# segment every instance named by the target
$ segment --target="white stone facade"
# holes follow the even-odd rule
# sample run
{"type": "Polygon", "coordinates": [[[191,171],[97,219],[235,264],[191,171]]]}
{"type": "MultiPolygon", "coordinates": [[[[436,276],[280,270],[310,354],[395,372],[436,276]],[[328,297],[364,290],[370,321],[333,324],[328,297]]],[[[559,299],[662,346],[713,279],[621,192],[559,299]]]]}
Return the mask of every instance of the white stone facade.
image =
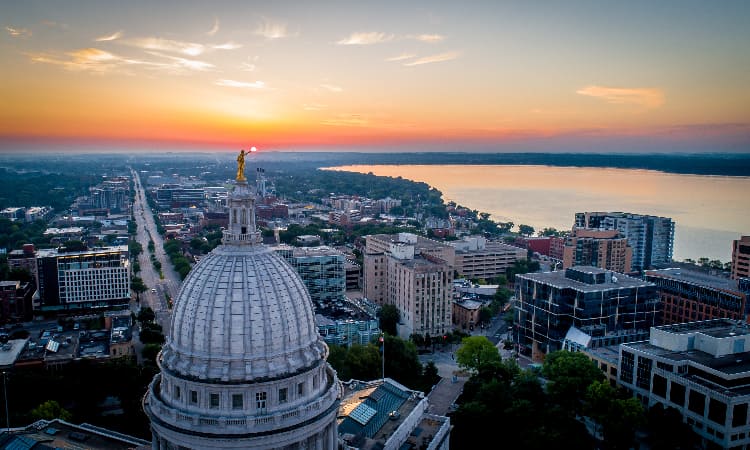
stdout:
{"type": "Polygon", "coordinates": [[[281,258],[260,243],[260,236],[255,227],[254,199],[245,182],[238,182],[228,201],[230,209],[230,227],[224,233],[223,244],[196,265],[185,280],[177,298],[167,341],[158,358],[161,372],[151,384],[144,400],[144,408],[151,421],[154,449],[337,449],[336,418],[342,390],[335,372],[326,361],[328,349],[316,329],[310,297],[296,271],[281,258]]]}

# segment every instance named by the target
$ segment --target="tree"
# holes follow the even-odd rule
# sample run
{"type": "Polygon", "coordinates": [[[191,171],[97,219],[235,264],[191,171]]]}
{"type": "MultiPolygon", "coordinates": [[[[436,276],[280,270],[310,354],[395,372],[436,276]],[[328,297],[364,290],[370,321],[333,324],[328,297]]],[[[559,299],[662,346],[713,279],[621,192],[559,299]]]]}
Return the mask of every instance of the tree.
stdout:
{"type": "Polygon", "coordinates": [[[593,382],[603,379],[603,374],[597,366],[582,353],[560,350],[548,354],[544,362],[542,369],[543,376],[548,379],[547,391],[553,399],[563,407],[575,412],[581,410],[581,401],[584,397],[588,388],[593,382]]]}
{"type": "Polygon", "coordinates": [[[362,346],[354,343],[348,350],[345,360],[346,367],[348,368],[348,374],[350,378],[362,380],[370,380],[380,377],[382,366],[381,357],[377,347],[373,345],[362,346]]]}
{"type": "Polygon", "coordinates": [[[492,310],[488,307],[485,306],[479,309],[479,321],[483,323],[487,323],[491,321],[493,316],[493,314],[492,310]]]}
{"type": "Polygon", "coordinates": [[[79,240],[70,240],[65,242],[62,251],[67,252],[84,251],[88,249],[85,243],[79,240]]]}
{"type": "Polygon", "coordinates": [[[41,419],[50,420],[58,418],[67,421],[72,420],[72,414],[63,408],[61,406],[57,401],[52,400],[48,400],[38,406],[30,411],[30,414],[33,419],[37,420],[41,419]]]}
{"type": "Polygon", "coordinates": [[[140,293],[145,292],[148,288],[140,277],[134,276],[131,280],[131,290],[136,293],[137,297],[136,301],[140,302],[140,293]]]}
{"type": "Polygon", "coordinates": [[[155,318],[155,314],[153,310],[149,307],[145,307],[140,309],[137,316],[137,320],[140,322],[152,322],[155,318]]]}
{"type": "Polygon", "coordinates": [[[142,245],[138,242],[134,240],[130,240],[128,243],[130,257],[134,259],[137,259],[140,254],[142,253],[143,249],[142,245]]]}
{"type": "Polygon", "coordinates": [[[494,363],[500,363],[501,359],[498,349],[484,336],[471,336],[463,339],[461,345],[456,353],[456,360],[458,365],[471,371],[476,374],[487,368],[490,365],[494,363]]]}
{"type": "Polygon", "coordinates": [[[538,233],[539,236],[556,237],[562,236],[562,232],[552,227],[545,227],[543,230],[538,233]]]}
{"type": "Polygon", "coordinates": [[[378,313],[380,329],[393,336],[397,335],[397,326],[400,321],[400,312],[395,305],[387,304],[382,306],[378,313]]]}
{"type": "Polygon", "coordinates": [[[156,365],[156,358],[158,354],[161,349],[161,345],[153,343],[149,343],[144,346],[142,350],[142,357],[144,361],[152,365],[156,365]]]}
{"type": "Polygon", "coordinates": [[[530,236],[534,234],[534,227],[530,226],[530,225],[521,224],[517,227],[519,227],[519,233],[522,235],[526,236],[530,236]]]}
{"type": "Polygon", "coordinates": [[[691,427],[683,422],[683,418],[679,411],[672,407],[666,408],[660,403],[658,403],[650,408],[646,415],[646,429],[648,433],[648,444],[652,450],[692,450],[700,447],[700,437],[694,433],[691,427]]]}

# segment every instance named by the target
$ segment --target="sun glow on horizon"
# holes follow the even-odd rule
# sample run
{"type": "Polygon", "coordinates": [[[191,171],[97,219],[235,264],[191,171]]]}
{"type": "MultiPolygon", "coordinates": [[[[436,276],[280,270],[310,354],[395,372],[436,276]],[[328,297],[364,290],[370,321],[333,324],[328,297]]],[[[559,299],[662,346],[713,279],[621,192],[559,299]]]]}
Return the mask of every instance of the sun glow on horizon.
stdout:
{"type": "Polygon", "coordinates": [[[19,145],[55,145],[55,141],[91,143],[146,143],[217,147],[255,141],[260,148],[309,148],[321,146],[402,146],[406,148],[486,149],[533,148],[601,148],[604,141],[619,149],[750,151],[750,121],[747,116],[748,92],[741,75],[750,71],[742,42],[750,41],[749,12],[741,2],[726,2],[719,11],[704,4],[689,10],[669,1],[656,7],[611,3],[597,11],[578,3],[541,6],[517,3],[478,2],[468,7],[419,1],[401,6],[399,14],[377,5],[343,5],[323,1],[314,11],[277,4],[197,4],[177,14],[166,5],[154,5],[144,18],[137,2],[92,9],[74,1],[69,8],[31,8],[22,3],[0,3],[0,16],[4,18],[0,49],[4,70],[0,91],[0,151],[19,145]],[[720,18],[711,23],[700,22],[707,7],[720,18]],[[634,23],[650,23],[650,28],[636,28],[634,23]]]}

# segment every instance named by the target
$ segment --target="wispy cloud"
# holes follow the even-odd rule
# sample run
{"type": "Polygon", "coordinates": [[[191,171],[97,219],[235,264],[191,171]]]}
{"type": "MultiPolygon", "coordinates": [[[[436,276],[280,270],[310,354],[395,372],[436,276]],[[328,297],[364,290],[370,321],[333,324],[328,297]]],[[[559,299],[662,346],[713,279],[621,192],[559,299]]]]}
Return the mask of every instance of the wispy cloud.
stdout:
{"type": "Polygon", "coordinates": [[[206,49],[204,45],[197,43],[188,42],[152,37],[148,37],[144,38],[138,38],[121,41],[126,44],[143,49],[148,50],[164,51],[168,52],[184,54],[190,56],[197,56],[203,53],[206,49]]]}
{"type": "Polygon", "coordinates": [[[343,88],[340,87],[335,85],[327,84],[320,84],[320,87],[325,89],[331,92],[339,93],[343,91],[343,88]]]}
{"type": "Polygon", "coordinates": [[[307,111],[318,111],[323,110],[327,108],[327,105],[321,104],[314,103],[310,104],[305,104],[303,105],[303,109],[307,111]]]}
{"type": "Polygon", "coordinates": [[[261,81],[249,82],[245,82],[227,79],[220,79],[215,81],[215,84],[219,86],[238,88],[261,89],[265,89],[266,87],[265,83],[261,81]]]}
{"type": "Polygon", "coordinates": [[[403,66],[414,66],[435,63],[448,61],[456,59],[459,55],[459,53],[454,51],[450,51],[452,52],[447,52],[428,56],[416,59],[416,60],[404,63],[403,66]]]}
{"type": "Polygon", "coordinates": [[[55,55],[43,53],[28,54],[32,62],[59,65],[68,70],[75,71],[85,71],[102,74],[119,69],[126,65],[143,64],[147,64],[146,62],[124,58],[112,53],[96,48],[86,48],[59,55],[55,55]]]}
{"type": "Polygon", "coordinates": [[[28,37],[32,36],[32,32],[29,30],[25,28],[6,26],[5,29],[8,33],[10,36],[15,37],[21,38],[28,37]]]}
{"type": "Polygon", "coordinates": [[[108,35],[102,36],[95,39],[95,41],[100,42],[109,41],[113,41],[118,39],[122,37],[123,33],[123,31],[118,31],[108,35]]]}
{"type": "Polygon", "coordinates": [[[258,61],[259,57],[257,55],[251,58],[248,58],[248,61],[241,63],[239,69],[246,72],[251,72],[255,71],[257,67],[255,63],[258,61]]]}
{"type": "Polygon", "coordinates": [[[169,60],[173,64],[161,65],[165,68],[173,72],[181,72],[185,70],[200,71],[207,71],[215,68],[214,64],[203,61],[178,57],[157,52],[147,52],[148,54],[169,60]]]}
{"type": "Polygon", "coordinates": [[[436,43],[441,42],[446,39],[443,35],[435,34],[421,34],[415,35],[408,36],[416,40],[427,43],[436,43]]]}
{"type": "Polygon", "coordinates": [[[211,47],[212,49],[223,50],[232,50],[242,48],[242,45],[237,43],[233,42],[230,41],[223,44],[216,45],[212,45],[211,47]]]}
{"type": "Polygon", "coordinates": [[[214,17],[214,23],[212,27],[212,29],[205,33],[210,36],[213,36],[219,31],[220,27],[220,26],[218,18],[214,17]]]}
{"type": "Polygon", "coordinates": [[[341,114],[335,117],[324,120],[323,119],[320,123],[324,125],[333,126],[358,127],[363,127],[368,126],[370,122],[359,114],[341,114]]]}
{"type": "Polygon", "coordinates": [[[394,39],[394,35],[381,32],[357,32],[351,34],[351,35],[336,42],[339,45],[371,45],[390,41],[394,39]]]}
{"type": "Polygon", "coordinates": [[[384,61],[394,62],[395,61],[401,61],[414,58],[418,55],[411,53],[402,53],[400,55],[388,58],[384,61]]]}
{"type": "Polygon", "coordinates": [[[662,106],[665,102],[665,94],[661,89],[655,88],[619,88],[591,85],[580,89],[575,92],[578,94],[598,98],[612,104],[625,104],[636,105],[648,108],[654,108],[662,106]]]}
{"type": "Polygon", "coordinates": [[[286,23],[276,22],[264,18],[260,25],[255,29],[255,34],[263,37],[267,39],[272,40],[295,36],[297,35],[288,32],[286,23]]]}

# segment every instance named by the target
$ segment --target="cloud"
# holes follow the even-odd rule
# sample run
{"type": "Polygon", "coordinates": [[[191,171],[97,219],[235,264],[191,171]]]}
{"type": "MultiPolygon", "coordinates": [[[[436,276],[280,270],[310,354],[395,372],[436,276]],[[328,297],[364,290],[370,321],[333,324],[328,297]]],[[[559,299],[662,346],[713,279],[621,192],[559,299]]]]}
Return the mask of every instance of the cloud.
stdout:
{"type": "Polygon", "coordinates": [[[84,48],[58,56],[41,53],[28,55],[32,62],[60,65],[68,70],[75,71],[85,71],[102,74],[119,69],[127,65],[142,64],[146,64],[146,62],[124,58],[112,53],[96,48],[84,48]]]}
{"type": "Polygon", "coordinates": [[[322,110],[327,108],[327,105],[321,104],[314,103],[310,104],[305,104],[303,105],[303,109],[307,111],[317,111],[322,110]]]}
{"type": "Polygon", "coordinates": [[[149,54],[172,61],[172,64],[159,64],[159,66],[167,69],[173,72],[181,72],[185,69],[195,71],[207,71],[212,69],[215,67],[213,64],[203,61],[173,56],[164,54],[157,52],[146,52],[149,54]]]}
{"type": "Polygon", "coordinates": [[[413,66],[449,61],[455,59],[459,56],[459,52],[452,51],[451,52],[447,52],[424,57],[402,64],[405,66],[413,66]]]}
{"type": "Polygon", "coordinates": [[[261,89],[265,89],[266,87],[265,83],[261,81],[249,82],[245,82],[227,79],[220,79],[215,81],[215,84],[219,86],[239,88],[261,89]]]}
{"type": "Polygon", "coordinates": [[[7,31],[10,36],[15,37],[23,38],[32,36],[32,32],[29,30],[25,28],[20,28],[16,27],[6,26],[5,29],[7,31]]]}
{"type": "Polygon", "coordinates": [[[333,118],[322,120],[320,123],[324,125],[333,126],[358,127],[362,127],[367,126],[371,123],[367,119],[358,114],[353,114],[347,115],[345,114],[341,114],[333,118]]]}
{"type": "Polygon", "coordinates": [[[211,47],[212,49],[223,50],[232,50],[242,48],[242,45],[230,41],[223,44],[216,45],[212,45],[211,47]]]}
{"type": "Polygon", "coordinates": [[[415,35],[409,36],[412,38],[422,42],[429,43],[437,43],[442,41],[446,38],[444,36],[437,34],[418,34],[420,35],[415,35]]]}
{"type": "Polygon", "coordinates": [[[616,104],[627,104],[636,105],[648,108],[654,108],[662,106],[665,102],[665,94],[661,89],[655,88],[619,88],[591,85],[577,90],[576,93],[582,95],[601,99],[609,103],[616,104]]]}
{"type": "Polygon", "coordinates": [[[206,50],[205,46],[201,44],[153,37],[148,37],[146,38],[139,38],[122,41],[125,44],[147,50],[165,51],[175,53],[181,53],[190,56],[197,56],[201,54],[206,50]]]}
{"type": "Polygon", "coordinates": [[[394,39],[394,35],[381,32],[360,32],[356,33],[352,33],[351,35],[336,42],[339,45],[369,45],[387,42],[394,39]]]}
{"type": "Polygon", "coordinates": [[[133,74],[131,68],[140,67],[148,69],[164,71],[174,74],[180,74],[188,70],[195,71],[207,71],[214,68],[213,64],[206,62],[169,55],[157,52],[145,52],[162,60],[147,60],[124,57],[111,52],[91,47],[61,54],[39,53],[32,53],[26,54],[32,62],[57,65],[72,71],[85,71],[98,74],[113,73],[133,74]]]}
{"type": "Polygon", "coordinates": [[[109,41],[113,41],[118,39],[122,37],[123,33],[122,31],[118,31],[108,35],[102,36],[95,39],[95,41],[100,42],[109,41]]]}
{"type": "Polygon", "coordinates": [[[295,36],[297,34],[290,34],[287,30],[287,24],[278,22],[273,22],[267,19],[263,19],[263,20],[254,33],[267,39],[272,40],[295,36]]]}
{"type": "Polygon", "coordinates": [[[214,23],[212,27],[212,29],[205,33],[210,36],[214,36],[219,30],[220,26],[219,27],[219,22],[218,18],[214,17],[214,23]]]}
{"type": "Polygon", "coordinates": [[[320,84],[320,88],[321,87],[331,92],[339,93],[343,91],[343,88],[340,87],[335,85],[327,84],[320,84]]]}
{"type": "Polygon", "coordinates": [[[384,61],[394,62],[395,61],[400,61],[414,58],[418,55],[411,53],[403,53],[400,55],[388,58],[384,61]]]}

